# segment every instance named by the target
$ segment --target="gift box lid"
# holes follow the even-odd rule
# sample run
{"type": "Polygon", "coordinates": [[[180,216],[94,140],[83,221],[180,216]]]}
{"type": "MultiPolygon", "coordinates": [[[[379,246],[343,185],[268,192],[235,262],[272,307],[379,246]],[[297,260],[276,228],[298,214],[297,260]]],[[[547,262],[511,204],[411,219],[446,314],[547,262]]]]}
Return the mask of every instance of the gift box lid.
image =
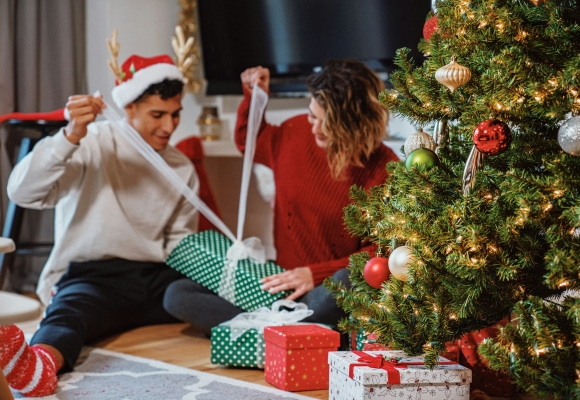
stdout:
{"type": "Polygon", "coordinates": [[[436,383],[444,383],[466,385],[471,382],[471,370],[457,363],[452,362],[442,357],[438,357],[440,364],[431,370],[423,364],[424,360],[423,356],[407,357],[403,351],[371,351],[359,352],[344,351],[340,352],[330,352],[328,356],[330,367],[350,377],[355,381],[363,385],[400,384],[404,386],[409,385],[436,383]],[[386,359],[380,369],[361,365],[362,364],[370,365],[371,363],[360,361],[362,353],[374,357],[380,356],[386,359]],[[398,374],[399,383],[393,378],[393,373],[398,374]],[[419,365],[404,363],[420,363],[419,365]],[[386,371],[392,370],[391,375],[386,371]]]}
{"type": "Polygon", "coordinates": [[[273,326],[264,328],[264,340],[286,349],[328,348],[337,349],[340,345],[340,334],[336,331],[313,324],[301,324],[297,325],[273,326]]]}

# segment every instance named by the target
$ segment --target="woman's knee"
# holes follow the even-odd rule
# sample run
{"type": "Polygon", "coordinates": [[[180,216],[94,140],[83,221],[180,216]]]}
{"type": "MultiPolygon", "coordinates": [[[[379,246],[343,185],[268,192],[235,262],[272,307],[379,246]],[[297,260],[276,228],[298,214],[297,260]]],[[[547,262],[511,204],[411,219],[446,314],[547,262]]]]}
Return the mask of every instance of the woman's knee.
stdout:
{"type": "Polygon", "coordinates": [[[180,279],[168,285],[164,294],[163,301],[163,306],[166,311],[172,315],[178,318],[182,315],[184,306],[192,303],[190,302],[200,293],[202,293],[207,290],[200,284],[190,279],[180,279]]]}
{"type": "Polygon", "coordinates": [[[348,288],[352,287],[351,286],[350,275],[350,271],[347,267],[336,272],[331,276],[333,280],[341,283],[348,288]]]}

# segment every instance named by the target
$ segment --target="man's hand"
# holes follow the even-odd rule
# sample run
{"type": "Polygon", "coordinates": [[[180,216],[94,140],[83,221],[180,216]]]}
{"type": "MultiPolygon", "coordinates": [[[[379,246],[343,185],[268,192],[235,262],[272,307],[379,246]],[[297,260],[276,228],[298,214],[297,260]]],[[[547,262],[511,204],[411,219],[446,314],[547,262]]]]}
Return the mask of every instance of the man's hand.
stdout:
{"type": "Polygon", "coordinates": [[[261,280],[262,285],[260,289],[267,290],[269,293],[274,294],[286,290],[294,290],[294,292],[285,299],[290,300],[295,300],[314,288],[314,282],[312,273],[309,267],[300,267],[286,271],[282,273],[266,277],[261,280]]]}
{"type": "Polygon", "coordinates": [[[102,95],[95,96],[85,95],[75,95],[70,97],[69,98],[66,107],[70,116],[70,120],[65,129],[65,136],[73,144],[78,145],[81,139],[87,135],[87,125],[95,120],[97,115],[102,113],[102,109],[106,107],[106,106],[102,99],[102,95]]]}
{"type": "Polygon", "coordinates": [[[254,85],[260,86],[265,92],[269,93],[270,72],[269,69],[260,66],[256,67],[247,69],[240,75],[243,86],[251,93],[254,85]]]}

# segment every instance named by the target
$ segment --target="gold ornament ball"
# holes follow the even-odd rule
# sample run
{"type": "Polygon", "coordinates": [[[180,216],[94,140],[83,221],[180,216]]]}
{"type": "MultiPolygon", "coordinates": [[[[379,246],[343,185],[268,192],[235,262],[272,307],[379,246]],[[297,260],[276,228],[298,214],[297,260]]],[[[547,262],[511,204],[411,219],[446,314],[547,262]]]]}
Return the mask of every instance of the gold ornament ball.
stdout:
{"type": "Polygon", "coordinates": [[[440,68],[436,71],[435,76],[436,80],[448,88],[452,93],[459,87],[467,83],[471,78],[471,72],[468,67],[463,66],[456,62],[454,55],[451,59],[450,63],[440,68]]]}
{"type": "Polygon", "coordinates": [[[536,6],[537,6],[545,2],[547,0],[531,0],[532,3],[536,6]]]}
{"type": "Polygon", "coordinates": [[[407,246],[402,246],[397,248],[393,251],[389,257],[388,262],[390,272],[396,278],[402,281],[408,281],[408,272],[410,264],[413,262],[415,257],[411,248],[407,246]]]}
{"type": "Polygon", "coordinates": [[[407,138],[404,144],[404,152],[407,157],[413,150],[420,148],[426,148],[430,150],[435,151],[437,146],[433,138],[427,133],[423,132],[422,128],[419,128],[418,132],[414,133],[407,138]]]}

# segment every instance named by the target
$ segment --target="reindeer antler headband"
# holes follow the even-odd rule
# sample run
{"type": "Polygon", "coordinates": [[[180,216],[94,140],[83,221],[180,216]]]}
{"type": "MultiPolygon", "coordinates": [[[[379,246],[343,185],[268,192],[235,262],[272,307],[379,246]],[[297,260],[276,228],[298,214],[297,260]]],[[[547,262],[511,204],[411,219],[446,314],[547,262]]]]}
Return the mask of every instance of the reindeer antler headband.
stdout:
{"type": "Polygon", "coordinates": [[[176,36],[172,36],[172,46],[175,53],[177,57],[177,66],[183,74],[191,66],[194,61],[194,55],[186,56],[190,51],[192,47],[194,42],[194,37],[189,37],[186,42],[182,26],[177,26],[175,30],[176,36]]]}
{"type": "Polygon", "coordinates": [[[177,65],[169,55],[161,55],[153,57],[143,57],[136,55],[132,55],[120,66],[117,61],[120,45],[117,40],[117,31],[114,29],[112,39],[107,41],[110,57],[108,64],[117,81],[117,86],[112,90],[113,101],[121,108],[134,101],[142,95],[151,85],[163,82],[165,80],[175,80],[184,81],[184,71],[193,64],[193,58],[187,55],[193,44],[193,37],[186,41],[182,29],[176,28],[176,37],[172,37],[172,44],[177,56],[177,65]]]}
{"type": "Polygon", "coordinates": [[[122,82],[124,78],[124,74],[118,64],[117,60],[120,47],[120,43],[117,42],[117,31],[118,30],[114,29],[112,34],[112,38],[110,41],[107,37],[106,41],[109,51],[111,59],[107,61],[109,67],[113,73],[119,83],[122,82]]]}

